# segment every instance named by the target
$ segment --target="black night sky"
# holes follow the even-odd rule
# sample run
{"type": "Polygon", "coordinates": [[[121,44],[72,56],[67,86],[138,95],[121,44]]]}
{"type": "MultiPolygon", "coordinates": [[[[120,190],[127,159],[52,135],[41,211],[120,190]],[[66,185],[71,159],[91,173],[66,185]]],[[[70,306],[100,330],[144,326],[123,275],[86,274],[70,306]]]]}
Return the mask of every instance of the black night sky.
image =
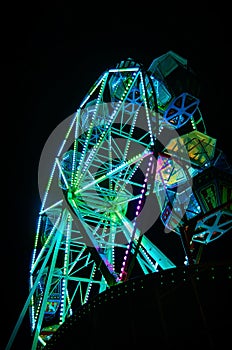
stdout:
{"type": "MultiPolygon", "coordinates": [[[[3,36],[4,54],[4,62],[2,70],[6,82],[3,88],[8,99],[3,101],[6,112],[2,134],[6,138],[2,145],[2,152],[4,160],[2,164],[3,173],[2,184],[7,201],[6,207],[8,212],[2,218],[4,224],[1,259],[2,271],[1,282],[3,295],[1,299],[3,304],[0,349],[4,349],[28,294],[28,285],[29,267],[40,202],[37,180],[37,173],[40,156],[46,141],[50,134],[60,122],[75,112],[90,87],[105,70],[126,58],[131,57],[148,68],[153,59],[171,50],[188,60],[189,64],[199,77],[201,89],[201,102],[200,107],[209,135],[217,139],[217,145],[231,159],[231,136],[228,131],[230,114],[229,113],[230,98],[227,90],[228,58],[229,44],[226,39],[225,19],[218,9],[212,9],[205,14],[197,11],[184,14],[160,15],[154,10],[154,19],[148,8],[144,15],[142,23],[139,19],[140,11],[133,13],[123,14],[123,10],[116,11],[105,20],[103,13],[98,19],[93,14],[93,20],[81,11],[71,6],[54,5],[47,8],[40,5],[35,8],[25,6],[6,11],[5,29],[3,36]],[[80,20],[83,16],[84,23],[80,26],[80,20]]],[[[231,261],[230,249],[231,245],[231,237],[227,234],[205,252],[206,259],[231,261]]]]}

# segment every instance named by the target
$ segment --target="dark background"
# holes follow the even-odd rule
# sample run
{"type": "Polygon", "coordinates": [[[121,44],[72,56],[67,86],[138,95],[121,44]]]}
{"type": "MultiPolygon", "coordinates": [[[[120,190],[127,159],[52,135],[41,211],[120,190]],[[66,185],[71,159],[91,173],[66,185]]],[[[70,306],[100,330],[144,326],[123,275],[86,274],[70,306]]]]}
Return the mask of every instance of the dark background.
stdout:
{"type": "MultiPolygon", "coordinates": [[[[171,50],[188,60],[189,64],[198,76],[201,86],[201,102],[200,107],[209,135],[217,139],[217,146],[224,151],[231,160],[230,109],[230,97],[227,88],[228,84],[229,44],[226,28],[225,10],[209,7],[205,13],[200,8],[160,9],[143,4],[126,8],[116,4],[111,9],[93,10],[89,4],[86,9],[81,9],[76,6],[65,6],[58,2],[55,6],[21,4],[17,6],[12,4],[3,12],[4,24],[2,46],[2,54],[4,61],[2,67],[4,97],[3,104],[4,108],[2,130],[2,169],[3,207],[6,199],[6,213],[2,218],[3,223],[1,259],[2,271],[1,289],[2,315],[3,323],[0,334],[0,349],[4,349],[28,295],[28,284],[29,268],[40,203],[37,174],[40,156],[47,138],[60,122],[75,112],[88,90],[103,71],[129,57],[149,67],[153,59],[171,50]]],[[[208,248],[207,258],[213,260],[230,260],[231,237],[227,234],[208,248]]]]}

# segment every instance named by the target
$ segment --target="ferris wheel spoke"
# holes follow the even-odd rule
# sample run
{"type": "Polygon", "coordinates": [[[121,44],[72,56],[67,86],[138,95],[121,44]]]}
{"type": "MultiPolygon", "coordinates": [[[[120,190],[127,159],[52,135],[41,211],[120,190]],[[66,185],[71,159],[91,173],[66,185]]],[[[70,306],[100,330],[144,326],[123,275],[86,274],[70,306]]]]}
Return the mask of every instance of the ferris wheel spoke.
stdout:
{"type": "Polygon", "coordinates": [[[46,208],[45,208],[39,212],[40,215],[44,214],[48,212],[52,209],[57,208],[55,207],[60,207],[61,204],[62,206],[63,200],[64,199],[62,199],[58,201],[46,208]]]}
{"type": "MultiPolygon", "coordinates": [[[[80,170],[78,170],[78,176],[75,178],[79,178],[79,181],[85,174],[86,170],[87,170],[89,165],[92,161],[96,154],[102,146],[103,143],[109,134],[110,127],[118,115],[120,110],[122,109],[118,108],[122,106],[122,101],[116,103],[116,108],[115,108],[113,113],[109,116],[109,122],[104,128],[97,142],[91,150],[86,159],[85,158],[85,163],[82,170],[82,172],[80,175],[80,170]]],[[[89,137],[86,141],[84,149],[85,150],[84,154],[86,154],[87,146],[90,142],[90,138],[89,137]]],[[[127,124],[127,119],[122,122],[122,118],[121,121],[121,125],[123,124],[127,124]]],[[[124,97],[124,101],[126,99],[127,93],[124,97]]],[[[81,159],[80,164],[83,159],[84,159],[84,155],[81,159]]],[[[77,180],[76,185],[80,182],[77,180]]],[[[91,130],[88,134],[88,136],[91,132],[91,130]]],[[[121,116],[124,115],[122,112],[121,116]]]]}
{"type": "MultiPolygon", "coordinates": [[[[132,165],[134,166],[127,167],[124,172],[122,171],[120,171],[120,173],[118,177],[116,178],[115,187],[115,191],[117,191],[120,189],[123,191],[125,191],[126,186],[131,185],[137,186],[137,184],[135,181],[131,181],[131,180],[135,174],[138,169],[140,165],[142,160],[140,159],[137,163],[132,165]]],[[[138,186],[140,186],[140,183],[138,183],[138,186]]]]}
{"type": "MultiPolygon", "coordinates": [[[[82,154],[80,160],[79,159],[80,165],[84,165],[83,168],[83,169],[85,172],[85,167],[88,161],[85,158],[88,152],[88,147],[91,141],[91,137],[92,131],[95,125],[94,122],[94,116],[95,115],[98,108],[99,104],[102,99],[102,95],[104,87],[106,83],[108,75],[108,73],[105,73],[102,78],[101,81],[100,86],[101,84],[101,88],[98,94],[94,111],[94,114],[92,118],[92,120],[89,126],[87,134],[85,139],[84,146],[82,150],[82,154]]],[[[81,172],[81,169],[82,167],[80,166],[77,173],[76,179],[80,178],[83,176],[83,172],[81,172]]]]}
{"type": "Polygon", "coordinates": [[[80,188],[75,189],[74,193],[75,195],[80,194],[90,187],[95,187],[96,184],[98,184],[111,176],[114,176],[118,174],[121,170],[125,169],[129,166],[146,157],[153,154],[151,153],[153,152],[145,150],[144,152],[132,158],[126,162],[124,162],[112,170],[91,182],[80,188]]]}

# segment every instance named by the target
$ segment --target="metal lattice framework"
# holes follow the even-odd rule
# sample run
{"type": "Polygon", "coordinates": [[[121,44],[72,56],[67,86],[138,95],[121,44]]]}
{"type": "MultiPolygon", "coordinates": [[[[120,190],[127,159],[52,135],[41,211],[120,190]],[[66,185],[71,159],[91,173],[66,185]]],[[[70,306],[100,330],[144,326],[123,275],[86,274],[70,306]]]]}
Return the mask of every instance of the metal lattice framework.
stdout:
{"type": "MultiPolygon", "coordinates": [[[[42,201],[30,271],[30,291],[29,295],[9,343],[10,347],[26,312],[29,308],[33,340],[32,349],[43,348],[61,324],[92,297],[119,283],[123,283],[135,274],[143,275],[166,269],[175,268],[175,264],[154,243],[146,234],[159,216],[167,230],[176,232],[184,242],[187,263],[199,263],[199,253],[194,255],[194,244],[204,245],[219,237],[232,227],[231,198],[231,168],[226,162],[223,153],[216,148],[216,140],[208,135],[200,110],[194,76],[184,59],[171,51],[154,60],[148,69],[130,59],[121,62],[103,73],[90,90],[76,112],[67,119],[67,127],[51,164],[46,164],[46,170],[51,168],[50,174],[45,181],[47,185],[40,188],[42,201]],[[215,169],[214,184],[204,175],[215,169]]],[[[49,144],[55,140],[53,134],[49,144]]],[[[40,166],[43,173],[45,163],[40,166]]]]}

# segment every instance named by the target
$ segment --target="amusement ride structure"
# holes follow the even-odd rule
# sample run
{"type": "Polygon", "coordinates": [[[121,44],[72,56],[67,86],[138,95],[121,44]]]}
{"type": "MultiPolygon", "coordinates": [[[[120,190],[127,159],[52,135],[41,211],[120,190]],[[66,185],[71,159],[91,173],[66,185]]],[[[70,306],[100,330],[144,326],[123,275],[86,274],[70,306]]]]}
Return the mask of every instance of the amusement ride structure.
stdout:
{"type": "Polygon", "coordinates": [[[200,107],[198,79],[186,60],[174,52],[170,51],[152,61],[148,69],[130,58],[124,60],[104,72],[93,85],[75,113],[58,126],[45,145],[39,168],[39,184],[42,204],[40,209],[30,269],[30,286],[29,295],[7,347],[9,350],[25,315],[29,311],[33,350],[47,348],[54,342],[63,326],[73,318],[76,312],[101,295],[129,283],[137,278],[144,278],[148,275],[157,276],[165,270],[174,272],[177,268],[172,256],[168,256],[156,242],[156,223],[161,222],[164,235],[175,234],[179,239],[184,252],[183,269],[200,265],[203,248],[219,239],[232,228],[232,169],[223,151],[217,148],[216,139],[208,135],[200,107]],[[52,164],[47,161],[47,153],[52,154],[52,164]]]}

